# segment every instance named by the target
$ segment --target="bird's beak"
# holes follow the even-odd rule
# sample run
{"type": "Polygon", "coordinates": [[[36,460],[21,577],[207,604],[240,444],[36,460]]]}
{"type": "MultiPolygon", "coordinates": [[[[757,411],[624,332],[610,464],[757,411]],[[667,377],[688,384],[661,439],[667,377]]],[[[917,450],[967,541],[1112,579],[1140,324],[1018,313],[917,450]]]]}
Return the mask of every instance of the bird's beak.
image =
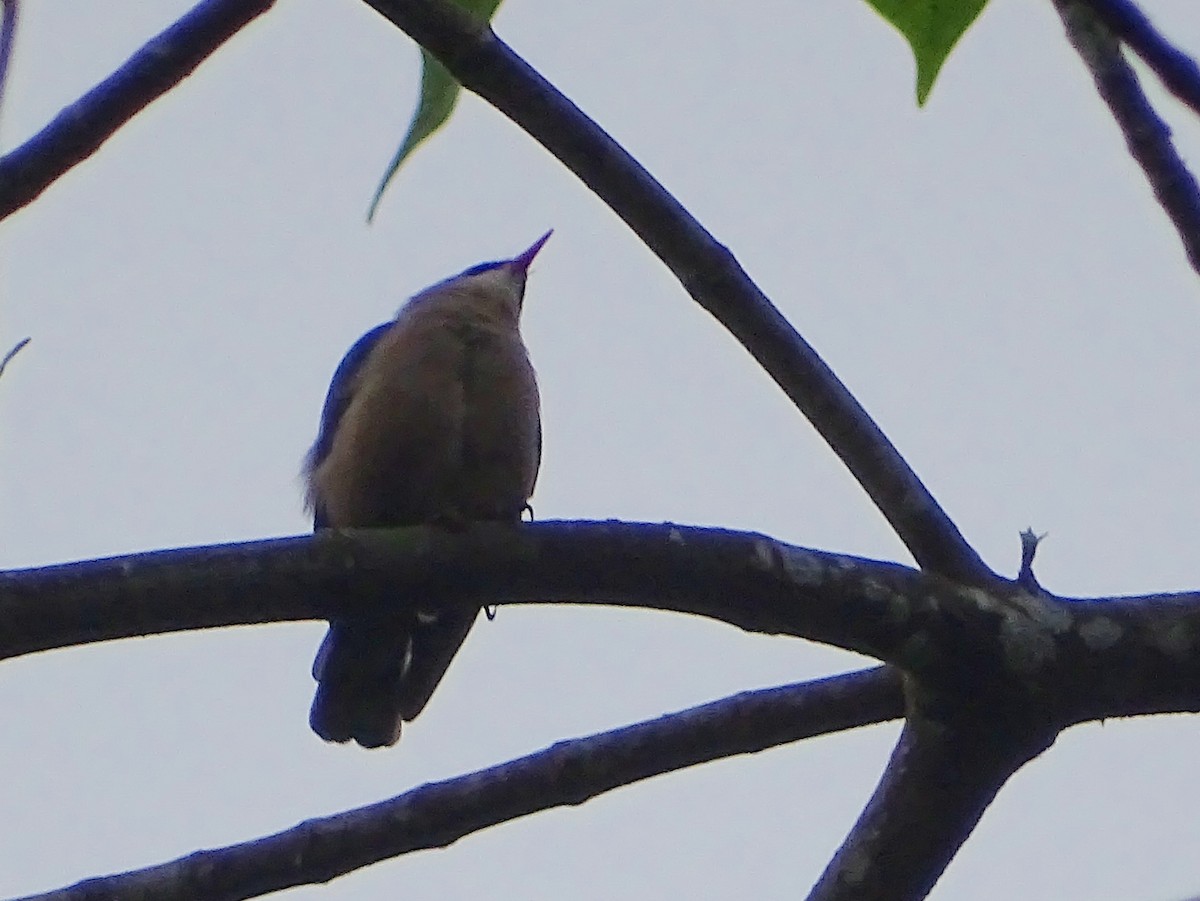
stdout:
{"type": "Polygon", "coordinates": [[[512,259],[510,265],[515,269],[523,273],[527,271],[533,260],[552,234],[554,229],[551,229],[538,239],[525,251],[512,259]]]}

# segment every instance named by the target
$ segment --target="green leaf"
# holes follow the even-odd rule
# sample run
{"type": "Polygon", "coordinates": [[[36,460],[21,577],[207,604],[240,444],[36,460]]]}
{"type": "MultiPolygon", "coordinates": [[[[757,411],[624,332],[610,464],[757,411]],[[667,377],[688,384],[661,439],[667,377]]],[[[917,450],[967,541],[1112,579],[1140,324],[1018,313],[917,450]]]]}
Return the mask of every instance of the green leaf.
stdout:
{"type": "Polygon", "coordinates": [[[875,9],[905,36],[913,51],[917,68],[916,92],[918,105],[924,105],[941,68],[953,47],[981,12],[988,0],[867,0],[875,9]]]}
{"type": "MultiPolygon", "coordinates": [[[[368,222],[373,219],[385,191],[400,168],[417,147],[444,125],[454,110],[462,87],[441,63],[422,48],[422,78],[420,99],[405,136],[390,162],[373,196],[368,213],[368,222]]],[[[489,21],[502,0],[454,0],[458,5],[478,17],[489,21]]]]}

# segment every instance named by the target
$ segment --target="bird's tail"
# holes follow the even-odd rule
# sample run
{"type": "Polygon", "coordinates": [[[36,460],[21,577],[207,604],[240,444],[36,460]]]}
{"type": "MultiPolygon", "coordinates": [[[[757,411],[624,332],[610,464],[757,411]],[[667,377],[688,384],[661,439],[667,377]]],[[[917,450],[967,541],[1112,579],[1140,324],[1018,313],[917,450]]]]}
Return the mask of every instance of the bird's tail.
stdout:
{"type": "Polygon", "coordinates": [[[352,740],[367,748],[393,746],[399,739],[403,722],[414,719],[425,706],[474,622],[477,611],[443,611],[435,615],[420,613],[414,618],[333,620],[313,664],[313,676],[319,682],[310,713],[310,724],[314,732],[326,741],[341,743],[352,740]]]}

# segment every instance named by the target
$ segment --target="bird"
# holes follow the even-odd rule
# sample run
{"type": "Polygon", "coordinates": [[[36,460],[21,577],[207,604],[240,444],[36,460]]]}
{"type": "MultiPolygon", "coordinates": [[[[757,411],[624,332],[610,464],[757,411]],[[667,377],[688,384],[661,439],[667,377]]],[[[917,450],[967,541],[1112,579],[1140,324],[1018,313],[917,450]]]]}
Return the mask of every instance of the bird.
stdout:
{"type": "MultiPolygon", "coordinates": [[[[337,367],[323,405],[318,435],[304,462],[307,508],[312,511],[314,529],[432,525],[456,530],[478,521],[519,522],[528,507],[540,466],[542,442],[539,395],[535,373],[518,327],[530,264],[552,234],[551,230],[512,259],[479,264],[421,291],[404,303],[393,319],[370,330],[353,345],[337,367]]],[[[318,684],[309,717],[311,729],[326,742],[354,742],[365,748],[391,747],[399,740],[403,724],[420,714],[467,635],[479,611],[425,609],[407,602],[396,611],[332,619],[311,670],[318,684]]]]}

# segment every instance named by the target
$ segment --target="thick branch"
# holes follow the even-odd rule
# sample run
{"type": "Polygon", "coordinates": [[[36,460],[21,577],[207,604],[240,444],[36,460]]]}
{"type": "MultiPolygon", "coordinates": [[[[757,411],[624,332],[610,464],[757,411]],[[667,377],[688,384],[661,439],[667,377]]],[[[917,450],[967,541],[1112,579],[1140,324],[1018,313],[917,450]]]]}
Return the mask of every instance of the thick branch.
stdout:
{"type": "Polygon", "coordinates": [[[36,897],[39,901],[107,901],[116,898],[136,898],[140,901],[182,901],[199,898],[217,901],[244,899],[299,885],[323,882],[370,864],[416,850],[447,846],[461,837],[499,823],[553,807],[579,804],[606,791],[666,772],[741,753],[750,753],[804,738],[897,718],[903,711],[898,678],[893,671],[874,669],[804,684],[747,693],[640,724],[585,738],[561,742],[539,753],[447,781],[425,785],[390,800],[318,820],[252,842],[193,854],[160,866],[85,882],[36,897]]]}
{"type": "Polygon", "coordinates": [[[1159,77],[1167,88],[1179,99],[1200,115],[1200,69],[1195,60],[1175,47],[1157,31],[1145,15],[1129,0],[1086,0],[1089,7],[1117,38],[1134,50],[1159,77]]]}
{"type": "Polygon", "coordinates": [[[877,642],[890,648],[900,631],[879,616],[896,597],[930,598],[953,604],[954,588],[904,566],[788,546],[758,534],[660,524],[545,521],[516,527],[482,524],[454,533],[423,527],[389,530],[324,531],[312,536],[156,552],[0,574],[0,659],[57,647],[187,629],[351,615],[420,601],[423,607],[555,601],[644,607],[712,617],[753,632],[807,636],[835,644],[845,642],[870,654],[877,642]]]}
{"type": "Polygon", "coordinates": [[[977,708],[957,706],[955,718],[940,722],[918,714],[910,717],[879,785],[850,834],[809,896],[809,901],[917,901],[924,899],[1007,779],[1026,762],[1047,748],[1055,738],[1054,728],[1037,728],[982,702],[977,708]],[[965,719],[961,715],[964,709],[972,713],[965,719]]]}
{"type": "Polygon", "coordinates": [[[274,5],[275,0],[205,0],[139,50],[121,68],[60,113],[49,125],[19,148],[0,158],[0,220],[30,203],[61,175],[96,152],[104,141],[149,104],[179,83],[238,31],[274,5]]]}
{"type": "Polygon", "coordinates": [[[1172,144],[1170,129],[1154,110],[1142,90],[1135,72],[1122,56],[1119,45],[1107,28],[1098,20],[1085,0],[1053,0],[1064,23],[1068,38],[1090,70],[1098,90],[1124,134],[1129,151],[1142,169],[1154,192],[1179,234],[1192,267],[1200,274],[1200,188],[1172,144]]]}
{"type": "Polygon", "coordinates": [[[464,86],[486,99],[543,145],[617,213],[678,278],[688,293],[734,335],[793,401],[852,472],[922,568],[968,584],[989,584],[992,574],[888,439],[835,375],[746,274],[728,250],[716,241],[634,158],[480,22],[446,0],[366,0],[374,8],[436,56],[464,86]]]}
{"type": "Polygon", "coordinates": [[[422,607],[548,602],[625,605],[703,615],[750,631],[805,637],[891,662],[929,685],[970,685],[984,691],[1025,690],[1061,725],[1108,716],[1200,709],[1200,593],[1082,601],[1035,595],[1012,582],[994,592],[964,588],[904,566],[791,546],[758,534],[660,524],[607,522],[543,522],[515,527],[478,525],[460,534],[428,528],[368,530],[144,554],[0,574],[0,659],[57,647],[186,629],[361,614],[419,601],[422,607]]]}

